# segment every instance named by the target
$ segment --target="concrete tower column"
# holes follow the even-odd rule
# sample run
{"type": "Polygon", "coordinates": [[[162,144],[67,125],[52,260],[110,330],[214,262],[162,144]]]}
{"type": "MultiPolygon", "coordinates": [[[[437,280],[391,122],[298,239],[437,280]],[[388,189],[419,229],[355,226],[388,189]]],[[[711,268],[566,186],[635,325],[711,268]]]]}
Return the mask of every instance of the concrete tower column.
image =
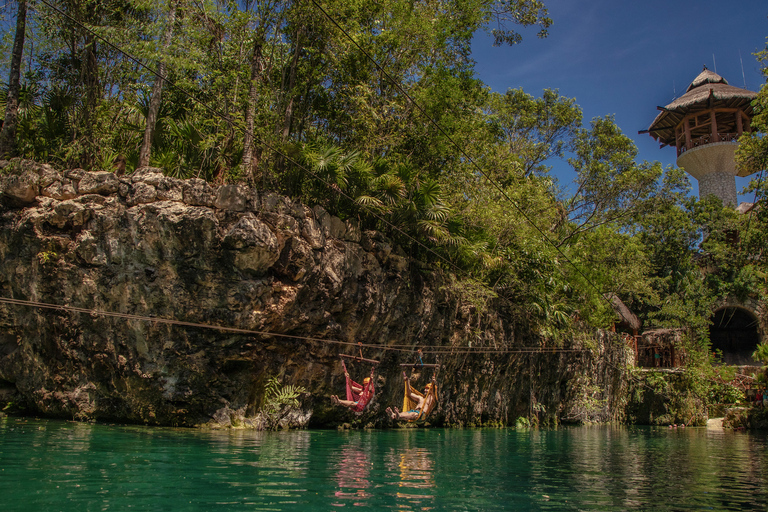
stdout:
{"type": "Polygon", "coordinates": [[[738,142],[719,142],[697,147],[687,150],[678,157],[677,164],[698,181],[699,191],[699,197],[702,199],[709,195],[714,195],[720,198],[724,204],[728,204],[735,207],[737,203],[737,195],[735,179],[736,173],[734,153],[738,146],[738,142]]]}

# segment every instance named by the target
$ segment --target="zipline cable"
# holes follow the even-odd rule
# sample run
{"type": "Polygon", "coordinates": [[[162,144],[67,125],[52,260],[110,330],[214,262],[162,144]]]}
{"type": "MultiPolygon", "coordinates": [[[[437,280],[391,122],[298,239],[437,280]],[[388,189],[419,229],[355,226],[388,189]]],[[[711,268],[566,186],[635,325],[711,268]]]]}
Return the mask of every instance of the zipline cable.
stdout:
{"type": "MultiPolygon", "coordinates": [[[[72,313],[80,313],[95,316],[109,317],[186,327],[210,329],[219,331],[262,336],[270,338],[276,337],[304,341],[361,347],[385,351],[414,352],[413,347],[404,345],[385,345],[310,337],[231,327],[203,323],[183,321],[152,316],[147,316],[115,312],[40,302],[0,297],[0,303],[44,309],[57,310],[72,313]]],[[[488,348],[466,349],[455,349],[451,350],[440,348],[431,349],[427,348],[420,349],[425,353],[436,354],[456,353],[467,354],[549,353],[572,352],[585,352],[585,349],[534,348],[526,347],[519,349],[492,349],[488,348]]]]}
{"type": "MultiPolygon", "coordinates": [[[[545,243],[553,247],[586,282],[609,307],[613,307],[612,303],[589,277],[560,249],[528,215],[506,192],[492,177],[487,174],[465,150],[462,146],[455,142],[453,138],[419,103],[414,100],[398,81],[394,80],[388,72],[324,9],[318,4],[317,0],[310,0],[315,6],[389,81],[427,120],[432,125],[463,155],[467,162],[493,186],[515,208],[528,224],[534,228],[540,235],[545,243]]],[[[623,370],[607,361],[605,363],[619,370],[623,370]]],[[[642,382],[636,380],[637,384],[646,385],[642,382]]]]}
{"type": "MultiPolygon", "coordinates": [[[[325,339],[303,336],[285,334],[191,322],[123,313],[111,312],[86,308],[0,297],[0,303],[21,306],[63,311],[71,313],[79,313],[91,315],[157,323],[176,326],[209,329],[225,332],[263,336],[271,338],[283,338],[306,342],[313,342],[362,347],[376,350],[413,353],[414,349],[410,346],[394,345],[382,345],[358,342],[347,342],[339,340],[325,339]]],[[[591,352],[587,349],[539,348],[504,349],[477,348],[479,349],[449,348],[440,347],[435,349],[419,348],[418,353],[455,356],[476,354],[483,355],[528,354],[571,354],[591,352]]],[[[628,377],[639,385],[671,399],[667,393],[658,391],[627,372],[628,377]]],[[[607,360],[602,360],[605,364],[621,372],[626,370],[607,360]]]]}
{"type": "MultiPolygon", "coordinates": [[[[162,80],[189,99],[199,105],[210,113],[224,120],[231,128],[244,133],[246,129],[242,126],[232,121],[231,117],[217,110],[187,91],[177,86],[175,82],[166,76],[162,75],[129,52],[109,41],[67,13],[63,11],[46,0],[39,0],[45,5],[61,16],[67,19],[95,37],[114,50],[124,55],[130,60],[157,78],[162,80]]],[[[467,272],[414,237],[364,205],[359,205],[368,213],[401,234],[445,263],[459,274],[467,274],[467,272]]],[[[340,194],[356,204],[353,198],[324,179],[315,172],[271,145],[266,141],[260,138],[260,142],[268,148],[311,175],[335,193],[340,194]]],[[[395,83],[396,87],[403,92],[406,97],[423,113],[424,109],[402,90],[399,84],[395,83]]],[[[393,80],[390,76],[384,72],[388,79],[393,80]]],[[[446,133],[443,129],[437,125],[441,132],[446,133]]],[[[505,301],[509,303],[509,300],[502,296],[505,301]]],[[[451,143],[456,144],[449,136],[451,143]]],[[[429,118],[431,122],[436,123],[433,119],[429,118]]],[[[474,160],[470,159],[475,166],[474,160]]],[[[373,61],[376,66],[381,67],[373,61]]],[[[546,240],[551,243],[545,236],[546,240]]],[[[530,221],[526,216],[526,220],[530,221]]]]}
{"type": "MultiPolygon", "coordinates": [[[[542,237],[545,242],[550,245],[584,278],[603,300],[608,301],[596,286],[528,216],[516,202],[511,199],[501,187],[489,176],[480,167],[426,111],[369,55],[316,1],[312,2],[387,78],[460,152],[474,168],[492,184],[518,211],[522,216],[542,237]]],[[[211,113],[221,118],[234,129],[245,132],[245,128],[233,122],[230,117],[218,111],[185,90],[178,87],[175,82],[161,75],[128,52],[118,47],[79,21],[46,0],[39,0],[61,16],[68,19],[116,51],[120,52],[132,61],[169,85],[211,113]]],[[[133,315],[97,311],[49,304],[41,307],[132,319],[138,319],[169,324],[218,329],[223,331],[310,340],[312,338],[217,326],[150,317],[140,317],[133,315]]],[[[460,273],[464,271],[438,253],[370,209],[365,210],[373,216],[440,259],[460,273]]],[[[288,161],[307,172],[331,189],[331,184],[310,169],[281,152],[266,141],[260,140],[267,148],[284,157],[288,161]]],[[[552,352],[553,349],[534,350],[519,352],[541,353],[552,352]]],[[[476,351],[460,351],[452,350],[444,353],[480,353],[476,351]]],[[[585,351],[580,349],[557,349],[557,351],[580,352],[585,351]]],[[[334,190],[354,202],[354,199],[339,189],[334,190]]],[[[507,353],[510,351],[499,351],[487,350],[482,353],[507,353]]],[[[353,342],[333,341],[340,344],[355,345],[353,342]]],[[[412,349],[398,349],[394,347],[390,350],[412,351],[412,349]]],[[[383,349],[378,345],[370,345],[371,348],[383,349]]],[[[314,341],[326,341],[318,338],[314,341]]],[[[433,351],[425,350],[428,354],[433,351]]],[[[5,301],[14,299],[1,299],[5,301]]]]}

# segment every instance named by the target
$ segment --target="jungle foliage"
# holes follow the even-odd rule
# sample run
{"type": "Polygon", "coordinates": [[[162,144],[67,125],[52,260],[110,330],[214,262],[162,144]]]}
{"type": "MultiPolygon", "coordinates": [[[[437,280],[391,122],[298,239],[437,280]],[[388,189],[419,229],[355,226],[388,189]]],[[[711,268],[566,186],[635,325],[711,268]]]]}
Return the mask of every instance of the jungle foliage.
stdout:
{"type": "Polygon", "coordinates": [[[266,383],[263,401],[263,405],[260,411],[266,424],[266,429],[271,430],[276,430],[280,428],[282,422],[289,414],[297,412],[300,405],[300,398],[302,394],[306,393],[306,389],[302,386],[290,385],[283,385],[277,376],[270,376],[266,383]]]}
{"type": "MultiPolygon", "coordinates": [[[[541,0],[383,1],[339,0],[159,0],[20,0],[5,7],[4,18],[12,29],[24,6],[26,43],[18,45],[11,29],[0,42],[0,68],[9,79],[0,95],[0,107],[14,118],[15,133],[2,144],[5,156],[38,160],[62,168],[114,170],[117,157],[124,156],[130,173],[145,154],[150,164],[177,178],[199,177],[215,183],[241,182],[324,206],[335,215],[387,233],[409,255],[436,265],[485,290],[483,296],[504,300],[539,329],[545,342],[560,343],[577,321],[605,328],[617,319],[604,294],[615,293],[648,325],[692,328],[704,349],[713,303],[722,296],[766,296],[766,268],[762,255],[768,224],[765,208],[742,216],[712,200],[698,201],[691,197],[687,177],[679,170],[637,160],[637,148],[608,115],[585,122],[576,101],[549,89],[538,99],[517,88],[502,94],[491,92],[475,75],[471,53],[472,35],[485,29],[498,45],[520,43],[531,31],[543,38],[552,22],[541,0]],[[572,187],[562,187],[550,173],[553,161],[568,163],[577,176],[572,187]]],[[[744,163],[763,170],[768,154],[762,137],[744,142],[744,163]]],[[[764,87],[754,125],[766,131],[768,92],[764,87]]],[[[758,201],[764,200],[765,188],[758,180],[752,185],[758,201]]]]}

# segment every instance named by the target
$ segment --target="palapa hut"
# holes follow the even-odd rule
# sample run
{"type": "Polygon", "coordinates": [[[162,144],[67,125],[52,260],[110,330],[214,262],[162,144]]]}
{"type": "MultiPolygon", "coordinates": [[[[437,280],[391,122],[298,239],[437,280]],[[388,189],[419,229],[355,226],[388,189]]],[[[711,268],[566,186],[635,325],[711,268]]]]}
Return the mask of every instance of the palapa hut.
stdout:
{"type": "Polygon", "coordinates": [[[612,331],[625,333],[625,338],[628,344],[633,350],[635,354],[635,361],[637,361],[637,349],[638,333],[641,327],[641,323],[637,316],[632,312],[616,294],[612,293],[608,293],[603,296],[611,303],[611,305],[618,318],[618,322],[613,322],[612,331]]]}
{"type": "Polygon", "coordinates": [[[747,176],[754,171],[737,171],[734,156],[738,143],[738,137],[743,133],[752,131],[750,120],[753,114],[752,101],[758,93],[729,85],[725,79],[705,66],[703,70],[688,87],[685,94],[663,107],[657,107],[660,112],[649,128],[638,133],[648,133],[664,147],[668,145],[677,147],[677,164],[698,181],[700,199],[712,194],[720,198],[724,204],[737,205],[735,176],[747,176]]]}
{"type": "Polygon", "coordinates": [[[662,329],[650,330],[639,334],[641,323],[637,317],[615,293],[606,293],[605,298],[609,300],[619,319],[613,326],[613,332],[625,332],[625,339],[628,345],[634,352],[636,365],[640,367],[657,368],[675,368],[680,366],[684,363],[685,353],[682,344],[682,329],[662,329]]]}
{"type": "Polygon", "coordinates": [[[613,325],[613,331],[627,332],[637,336],[641,323],[637,316],[626,306],[616,294],[612,293],[605,294],[605,298],[609,300],[615,313],[619,316],[619,321],[613,325]]]}
{"type": "Polygon", "coordinates": [[[683,365],[685,361],[685,351],[682,343],[683,333],[683,329],[657,329],[644,332],[640,338],[638,343],[637,354],[637,365],[642,367],[655,368],[677,368],[683,365]]]}

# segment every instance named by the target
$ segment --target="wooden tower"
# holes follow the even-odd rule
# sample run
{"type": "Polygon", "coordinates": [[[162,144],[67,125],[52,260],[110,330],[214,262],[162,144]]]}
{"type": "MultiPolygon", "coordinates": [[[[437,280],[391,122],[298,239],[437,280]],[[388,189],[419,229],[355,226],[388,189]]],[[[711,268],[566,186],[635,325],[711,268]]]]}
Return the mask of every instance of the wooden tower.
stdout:
{"type": "Polygon", "coordinates": [[[734,155],[738,144],[738,138],[742,133],[751,131],[752,101],[758,93],[732,86],[721,76],[705,68],[688,87],[685,94],[664,107],[657,107],[660,112],[649,128],[639,133],[648,133],[663,146],[675,146],[677,151],[677,165],[698,181],[700,199],[713,194],[721,199],[724,204],[737,205],[737,198],[735,176],[748,176],[746,171],[737,172],[734,155]]]}

